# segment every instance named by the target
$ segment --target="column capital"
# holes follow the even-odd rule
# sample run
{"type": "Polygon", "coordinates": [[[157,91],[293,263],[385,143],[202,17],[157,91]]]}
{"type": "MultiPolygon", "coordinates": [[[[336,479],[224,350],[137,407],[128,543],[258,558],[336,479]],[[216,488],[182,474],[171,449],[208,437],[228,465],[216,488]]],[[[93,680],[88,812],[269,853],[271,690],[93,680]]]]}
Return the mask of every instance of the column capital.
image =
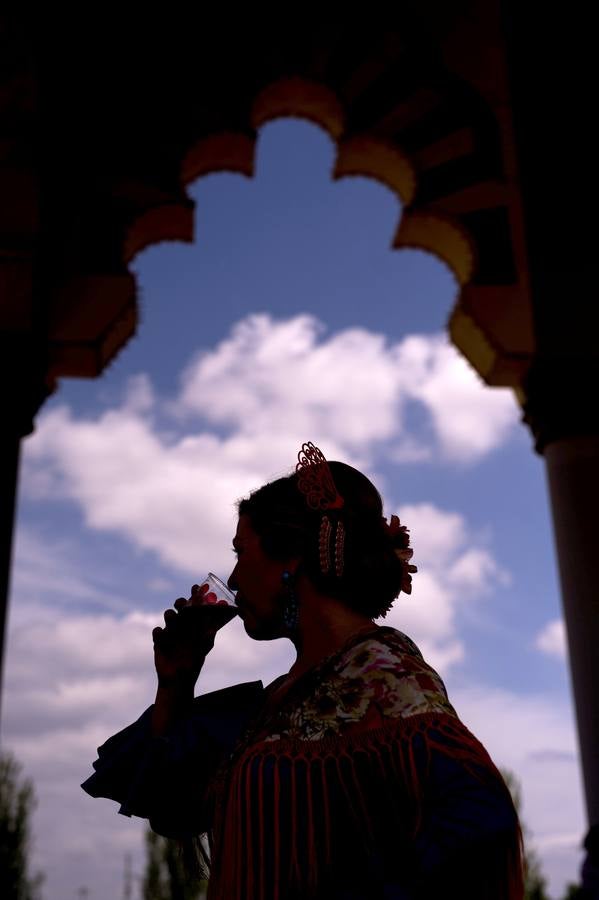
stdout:
{"type": "Polygon", "coordinates": [[[47,375],[47,348],[30,334],[18,334],[5,332],[0,334],[0,389],[2,397],[2,406],[0,417],[4,431],[10,429],[14,435],[20,438],[31,434],[34,429],[34,419],[42,404],[53,391],[55,386],[47,375]]]}
{"type": "Polygon", "coordinates": [[[523,411],[523,422],[529,426],[535,442],[535,450],[542,455],[548,444],[562,439],[599,435],[599,356],[564,356],[537,356],[533,361],[517,392],[523,411]]]}

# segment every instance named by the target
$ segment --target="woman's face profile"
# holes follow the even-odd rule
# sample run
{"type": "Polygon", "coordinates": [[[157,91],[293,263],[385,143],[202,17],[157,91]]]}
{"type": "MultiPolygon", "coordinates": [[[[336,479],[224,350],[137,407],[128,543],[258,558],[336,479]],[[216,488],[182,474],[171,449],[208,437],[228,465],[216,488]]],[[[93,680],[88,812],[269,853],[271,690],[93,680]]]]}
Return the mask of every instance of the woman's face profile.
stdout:
{"type": "Polygon", "coordinates": [[[257,640],[269,640],[283,636],[284,632],[282,621],[282,594],[283,588],[282,575],[286,563],[269,558],[262,548],[260,538],[253,528],[248,515],[240,515],[233,544],[237,557],[236,564],[228,579],[228,586],[237,592],[236,600],[246,632],[251,637],[257,640]]]}

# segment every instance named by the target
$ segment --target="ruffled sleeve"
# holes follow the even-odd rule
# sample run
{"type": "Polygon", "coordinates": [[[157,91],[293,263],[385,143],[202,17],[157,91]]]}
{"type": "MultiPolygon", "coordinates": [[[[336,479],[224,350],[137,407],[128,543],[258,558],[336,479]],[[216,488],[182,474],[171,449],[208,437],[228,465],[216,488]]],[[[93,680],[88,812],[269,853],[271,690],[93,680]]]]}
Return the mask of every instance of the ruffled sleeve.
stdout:
{"type": "Polygon", "coordinates": [[[151,734],[151,716],[153,707],[149,707],[139,719],[108,739],[98,750],[98,759],[93,763],[94,773],[80,786],[91,796],[111,799],[120,803],[119,814],[147,818],[153,830],[168,837],[182,839],[204,833],[210,826],[210,813],[205,802],[208,785],[222,761],[232,750],[237,739],[262,702],[264,691],[261,680],[233,686],[195,698],[189,715],[177,723],[168,734],[158,737],[151,734]]]}

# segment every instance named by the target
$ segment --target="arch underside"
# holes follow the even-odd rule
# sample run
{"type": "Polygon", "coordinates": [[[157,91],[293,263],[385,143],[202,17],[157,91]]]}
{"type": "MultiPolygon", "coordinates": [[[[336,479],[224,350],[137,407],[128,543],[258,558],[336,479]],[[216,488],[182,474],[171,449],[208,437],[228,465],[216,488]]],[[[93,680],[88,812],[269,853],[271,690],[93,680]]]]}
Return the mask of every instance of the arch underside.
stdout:
{"type": "MultiPolygon", "coordinates": [[[[402,212],[393,241],[394,249],[420,248],[443,260],[455,277],[459,296],[448,323],[451,338],[489,384],[518,386],[534,349],[508,97],[492,4],[472,3],[480,12],[474,36],[472,18],[454,18],[438,3],[433,27],[407,14],[394,30],[369,27],[313,30],[285,35],[275,44],[253,24],[249,40],[216,46],[209,28],[193,54],[182,30],[177,32],[178,45],[167,51],[168,33],[162,37],[162,66],[136,46],[115,39],[111,71],[97,69],[101,44],[80,48],[79,85],[68,84],[72,101],[79,90],[87,97],[77,120],[60,92],[63,76],[57,68],[49,103],[61,145],[47,150],[46,177],[53,179],[44,196],[44,219],[20,224],[24,232],[45,229],[50,263],[47,284],[50,376],[97,376],[136,330],[136,284],[128,265],[143,248],[164,240],[193,241],[195,208],[186,186],[204,174],[225,171],[253,175],[257,131],[267,122],[287,115],[307,119],[326,130],[337,146],[333,177],[365,176],[383,183],[399,197],[402,212]],[[474,64],[471,59],[474,38],[479,52],[474,64]]],[[[14,179],[15,167],[6,151],[0,158],[0,178],[14,179]]]]}

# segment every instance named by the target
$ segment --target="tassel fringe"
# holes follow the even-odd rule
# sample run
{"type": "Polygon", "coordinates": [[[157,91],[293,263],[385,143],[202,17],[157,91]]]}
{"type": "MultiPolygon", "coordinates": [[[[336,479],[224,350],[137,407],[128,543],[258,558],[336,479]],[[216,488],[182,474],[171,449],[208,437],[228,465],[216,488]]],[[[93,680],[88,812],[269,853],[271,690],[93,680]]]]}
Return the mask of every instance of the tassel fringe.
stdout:
{"type": "MultiPolygon", "coordinates": [[[[216,787],[214,827],[209,837],[212,862],[208,900],[286,900],[293,896],[305,898],[316,896],[343,849],[360,865],[360,858],[376,857],[390,832],[397,847],[416,838],[422,823],[423,801],[434,751],[460,761],[482,784],[507,787],[484,747],[458,719],[448,714],[420,714],[360,733],[314,741],[299,741],[287,738],[251,745],[237,760],[230,775],[216,787]],[[347,834],[359,835],[359,843],[348,847],[347,834]]],[[[522,838],[519,826],[510,858],[506,863],[505,890],[492,895],[492,900],[519,900],[523,897],[522,838]]]]}

